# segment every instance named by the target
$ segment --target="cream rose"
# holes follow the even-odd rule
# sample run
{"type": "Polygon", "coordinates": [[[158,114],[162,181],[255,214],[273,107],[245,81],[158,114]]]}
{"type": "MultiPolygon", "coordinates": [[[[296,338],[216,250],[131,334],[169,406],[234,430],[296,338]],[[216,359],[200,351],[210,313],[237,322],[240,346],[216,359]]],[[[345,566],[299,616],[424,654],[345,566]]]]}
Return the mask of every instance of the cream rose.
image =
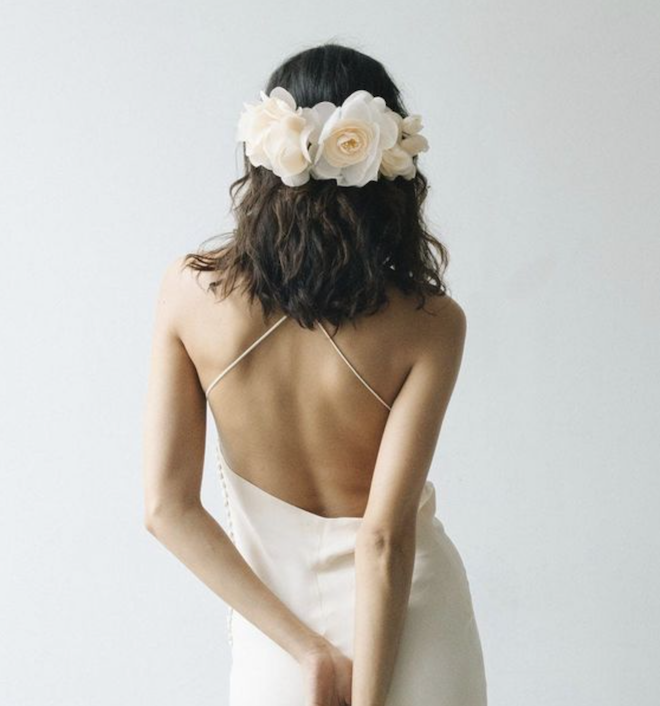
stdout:
{"type": "Polygon", "coordinates": [[[409,115],[404,118],[401,118],[401,130],[403,134],[409,135],[419,133],[423,126],[420,115],[416,114],[413,115],[409,115]]]}
{"type": "Polygon", "coordinates": [[[395,113],[398,131],[398,137],[396,145],[383,153],[380,170],[383,175],[390,179],[400,176],[411,180],[416,174],[416,168],[413,157],[419,153],[428,149],[428,142],[424,136],[418,134],[423,127],[420,115],[411,115],[404,118],[395,113]]]}
{"type": "Polygon", "coordinates": [[[300,185],[309,180],[309,169],[312,159],[308,149],[309,137],[315,126],[306,119],[302,108],[297,108],[293,96],[282,87],[275,87],[268,96],[261,90],[262,102],[256,105],[244,104],[245,109],[239,121],[236,139],[245,142],[246,155],[255,167],[262,166],[271,170],[286,184],[292,186],[300,185]]]}
{"type": "Polygon", "coordinates": [[[401,146],[405,151],[414,156],[422,152],[427,151],[429,146],[426,137],[418,134],[423,127],[420,115],[411,115],[402,119],[401,124],[402,135],[400,141],[401,146]]]}
{"type": "Polygon", "coordinates": [[[383,153],[380,167],[380,171],[386,178],[393,179],[398,176],[402,176],[407,179],[413,178],[416,172],[416,168],[411,155],[398,144],[383,153]]]}
{"type": "Polygon", "coordinates": [[[396,122],[383,99],[363,90],[353,92],[339,107],[325,101],[312,109],[321,128],[312,150],[313,160],[311,175],[317,179],[335,179],[340,186],[362,186],[371,180],[377,180],[382,154],[396,143],[398,132],[396,122]]]}
{"type": "Polygon", "coordinates": [[[312,176],[316,179],[335,179],[340,186],[361,186],[378,179],[380,173],[390,179],[400,176],[411,180],[417,171],[412,157],[428,149],[427,139],[419,134],[422,127],[421,116],[413,115],[404,118],[387,107],[383,97],[375,97],[366,90],[355,91],[339,107],[328,101],[319,102],[312,107],[296,107],[295,98],[285,89],[278,85],[267,95],[261,90],[261,102],[254,105],[246,103],[238,124],[237,139],[245,143],[245,154],[254,167],[262,166],[273,171],[288,186],[304,185],[312,176]]]}

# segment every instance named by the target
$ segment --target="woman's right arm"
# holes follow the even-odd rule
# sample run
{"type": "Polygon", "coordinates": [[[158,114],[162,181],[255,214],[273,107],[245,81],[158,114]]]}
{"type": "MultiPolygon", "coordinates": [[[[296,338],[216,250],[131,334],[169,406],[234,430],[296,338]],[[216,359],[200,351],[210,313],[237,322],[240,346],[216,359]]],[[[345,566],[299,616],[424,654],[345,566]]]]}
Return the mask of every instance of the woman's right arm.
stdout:
{"type": "Polygon", "coordinates": [[[355,621],[352,690],[352,706],[384,706],[389,689],[408,606],[415,556],[418,503],[425,484],[445,414],[459,372],[465,339],[466,321],[463,310],[453,299],[443,297],[437,308],[437,316],[429,316],[421,349],[391,409],[379,450],[367,507],[356,541],[356,574],[355,621]]]}

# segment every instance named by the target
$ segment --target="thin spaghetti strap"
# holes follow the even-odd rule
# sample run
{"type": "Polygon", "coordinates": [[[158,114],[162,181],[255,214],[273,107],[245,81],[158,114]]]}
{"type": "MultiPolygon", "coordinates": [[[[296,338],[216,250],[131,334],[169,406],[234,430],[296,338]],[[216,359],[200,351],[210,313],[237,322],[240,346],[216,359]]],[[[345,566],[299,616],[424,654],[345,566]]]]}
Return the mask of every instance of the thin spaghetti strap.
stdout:
{"type": "Polygon", "coordinates": [[[391,406],[378,394],[360,374],[342,352],[320,321],[318,321],[319,325],[326,336],[337,352],[352,371],[368,390],[389,410],[391,410],[391,406]]]}
{"type": "Polygon", "coordinates": [[[246,349],[231,363],[217,375],[207,388],[205,394],[207,398],[209,394],[216,384],[236,365],[253,349],[265,338],[281,324],[289,315],[285,314],[268,329],[246,349]]]}

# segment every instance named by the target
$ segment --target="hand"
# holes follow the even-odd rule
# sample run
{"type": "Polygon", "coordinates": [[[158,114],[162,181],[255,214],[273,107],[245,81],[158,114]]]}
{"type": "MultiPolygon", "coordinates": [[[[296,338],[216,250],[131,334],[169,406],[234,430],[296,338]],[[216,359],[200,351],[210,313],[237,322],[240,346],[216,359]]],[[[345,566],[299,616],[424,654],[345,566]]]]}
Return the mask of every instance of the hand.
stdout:
{"type": "Polygon", "coordinates": [[[352,669],[353,665],[352,661],[337,648],[328,641],[307,653],[300,663],[303,670],[305,697],[305,706],[349,706],[351,702],[352,669]]]}

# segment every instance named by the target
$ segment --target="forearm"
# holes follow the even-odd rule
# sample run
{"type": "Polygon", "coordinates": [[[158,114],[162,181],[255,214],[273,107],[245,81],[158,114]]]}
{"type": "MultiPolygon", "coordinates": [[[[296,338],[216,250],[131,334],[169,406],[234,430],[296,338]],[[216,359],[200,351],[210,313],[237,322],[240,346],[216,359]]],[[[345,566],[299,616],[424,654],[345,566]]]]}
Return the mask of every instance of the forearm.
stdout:
{"type": "Polygon", "coordinates": [[[415,537],[412,531],[407,538],[395,544],[387,543],[380,545],[368,538],[359,541],[356,545],[356,573],[355,616],[352,699],[352,706],[383,706],[389,689],[401,635],[407,612],[414,564],[415,537]]]}
{"type": "Polygon", "coordinates": [[[304,624],[268,587],[255,573],[211,514],[199,503],[188,507],[161,513],[148,521],[147,526],[150,532],[220,598],[278,644],[299,662],[310,652],[325,642],[324,638],[304,624]]]}

